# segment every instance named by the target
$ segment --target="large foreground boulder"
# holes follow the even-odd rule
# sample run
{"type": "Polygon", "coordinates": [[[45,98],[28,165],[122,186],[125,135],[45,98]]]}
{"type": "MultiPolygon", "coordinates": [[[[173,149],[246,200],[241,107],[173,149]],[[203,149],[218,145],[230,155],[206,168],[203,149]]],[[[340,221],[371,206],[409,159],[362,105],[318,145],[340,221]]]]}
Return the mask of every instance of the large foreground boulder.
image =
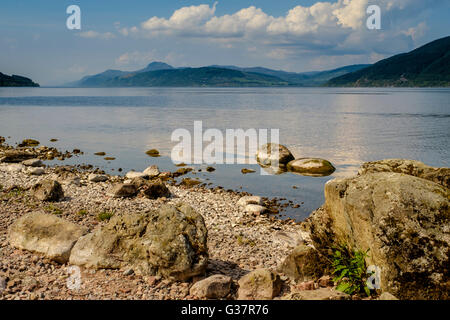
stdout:
{"type": "Polygon", "coordinates": [[[47,257],[58,262],[63,263],[67,262],[69,258],[71,250],[77,240],[86,233],[86,228],[82,227],[51,214],[47,214],[42,212],[35,212],[24,215],[13,223],[9,229],[9,242],[13,247],[42,254],[47,257]]]}
{"type": "Polygon", "coordinates": [[[387,159],[378,161],[364,163],[359,170],[359,174],[362,175],[367,173],[384,172],[389,172],[402,173],[418,177],[438,183],[447,188],[450,188],[450,168],[437,168],[429,166],[421,162],[413,160],[397,159],[387,159]]]}
{"type": "Polygon", "coordinates": [[[380,172],[376,173],[366,173],[357,177],[331,180],[325,185],[325,205],[310,217],[308,223],[312,238],[317,248],[328,248],[333,245],[346,244],[353,248],[365,251],[370,248],[367,265],[377,265],[381,270],[381,290],[390,292],[401,299],[448,299],[450,291],[449,253],[450,247],[450,190],[441,185],[428,180],[401,173],[380,172]]]}
{"type": "Polygon", "coordinates": [[[146,214],[133,214],[113,217],[105,226],[81,238],[73,248],[69,263],[94,268],[133,268],[135,273],[146,275],[158,275],[175,280],[185,281],[194,276],[204,273],[207,263],[208,256],[207,245],[207,230],[202,216],[185,204],[180,204],[175,207],[170,205],[164,206],[158,211],[146,214]]]}

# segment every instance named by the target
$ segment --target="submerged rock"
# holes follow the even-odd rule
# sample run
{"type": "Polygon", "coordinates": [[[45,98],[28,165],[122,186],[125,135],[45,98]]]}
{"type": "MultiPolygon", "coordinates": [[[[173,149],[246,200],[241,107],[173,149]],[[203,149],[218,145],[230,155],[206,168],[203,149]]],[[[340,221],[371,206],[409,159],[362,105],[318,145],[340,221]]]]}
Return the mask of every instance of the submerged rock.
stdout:
{"type": "Polygon", "coordinates": [[[243,174],[247,174],[256,172],[256,171],[251,169],[243,168],[242,170],[241,168],[241,173],[243,174]]]}
{"type": "Polygon", "coordinates": [[[329,161],[323,159],[315,158],[303,158],[301,159],[297,159],[290,161],[287,165],[287,169],[292,172],[301,174],[303,175],[324,176],[332,174],[336,170],[334,167],[329,161]]]}
{"type": "Polygon", "coordinates": [[[159,151],[156,149],[151,149],[147,151],[146,150],[146,154],[152,157],[159,157],[160,155],[159,151]]]}
{"type": "Polygon", "coordinates": [[[103,227],[81,238],[73,248],[70,258],[70,264],[80,265],[92,268],[132,268],[137,274],[148,275],[157,275],[174,280],[185,281],[194,276],[205,273],[208,258],[207,241],[207,230],[202,216],[197,213],[189,206],[185,204],[179,204],[175,206],[163,206],[157,211],[147,214],[129,214],[122,216],[115,216],[103,227]]]}
{"type": "Polygon", "coordinates": [[[54,180],[50,180],[46,179],[36,184],[31,188],[31,192],[33,196],[39,200],[44,201],[51,201],[55,202],[60,200],[64,197],[64,193],[62,188],[59,182],[54,180]]]}
{"type": "Polygon", "coordinates": [[[272,166],[277,167],[281,165],[286,165],[290,161],[295,159],[289,150],[284,146],[279,144],[273,143],[267,143],[259,148],[256,155],[256,160],[261,166],[268,167],[272,166]]]}
{"type": "Polygon", "coordinates": [[[308,219],[307,224],[316,247],[328,248],[335,244],[346,244],[351,248],[365,251],[370,248],[367,264],[378,266],[381,270],[381,290],[390,292],[402,299],[449,299],[448,284],[450,280],[449,270],[450,230],[450,190],[441,185],[431,181],[405,174],[388,172],[378,172],[376,173],[364,173],[358,177],[330,180],[325,186],[325,205],[308,219]]]}
{"type": "Polygon", "coordinates": [[[77,240],[86,233],[87,229],[53,215],[41,212],[33,212],[25,215],[18,219],[10,226],[8,236],[11,246],[21,249],[39,253],[51,259],[64,264],[68,261],[72,248],[77,240]]]}
{"type": "Polygon", "coordinates": [[[39,141],[32,139],[26,139],[22,141],[23,142],[18,145],[20,147],[35,147],[39,145],[40,143],[39,141]]]}

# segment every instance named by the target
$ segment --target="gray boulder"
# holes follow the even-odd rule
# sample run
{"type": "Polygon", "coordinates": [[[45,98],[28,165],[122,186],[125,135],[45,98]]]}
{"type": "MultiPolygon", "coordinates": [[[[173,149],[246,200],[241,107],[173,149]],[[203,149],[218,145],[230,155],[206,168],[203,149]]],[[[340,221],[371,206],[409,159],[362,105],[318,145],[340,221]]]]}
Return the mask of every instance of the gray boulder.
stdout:
{"type": "Polygon", "coordinates": [[[202,216],[195,212],[192,208],[185,204],[180,204],[176,206],[163,206],[157,211],[147,214],[133,214],[121,216],[114,216],[106,225],[83,237],[77,242],[72,251],[70,258],[70,264],[80,265],[92,268],[132,268],[137,274],[148,275],[157,275],[174,280],[185,281],[194,276],[205,273],[208,258],[207,241],[207,230],[202,216]]]}
{"type": "Polygon", "coordinates": [[[297,173],[304,175],[320,176],[324,176],[332,174],[336,170],[334,166],[328,161],[323,159],[315,158],[304,158],[300,159],[296,159],[291,161],[287,164],[287,169],[292,172],[297,173]]]}
{"type": "Polygon", "coordinates": [[[86,233],[86,228],[82,227],[51,214],[40,212],[33,212],[25,215],[18,219],[10,226],[8,234],[9,242],[13,247],[42,254],[51,259],[61,263],[66,263],[69,258],[71,250],[77,240],[86,233]]]}
{"type": "Polygon", "coordinates": [[[249,273],[241,278],[238,282],[239,284],[238,295],[237,300],[270,300],[279,295],[281,290],[282,282],[279,276],[274,272],[270,270],[266,269],[258,269],[249,273]]]}
{"type": "Polygon", "coordinates": [[[116,184],[111,188],[110,195],[115,198],[120,198],[124,197],[124,198],[128,197],[132,197],[136,195],[138,191],[138,189],[135,184],[116,184]]]}
{"type": "Polygon", "coordinates": [[[413,160],[397,159],[388,159],[377,161],[364,163],[359,170],[359,176],[367,173],[384,172],[391,172],[407,174],[435,182],[447,188],[450,188],[450,168],[437,168],[429,166],[421,162],[413,160]]]}
{"type": "Polygon", "coordinates": [[[449,189],[431,181],[401,173],[380,172],[378,173],[366,173],[357,177],[331,180],[325,186],[325,204],[310,217],[307,222],[312,239],[318,248],[328,248],[336,244],[346,244],[353,248],[365,251],[370,248],[367,264],[378,266],[381,270],[381,290],[390,292],[401,299],[449,299],[448,284],[450,280],[449,272],[450,228],[450,193],[449,189]]]}
{"type": "Polygon", "coordinates": [[[232,280],[231,277],[223,275],[214,275],[202,280],[197,282],[191,287],[190,291],[190,295],[192,295],[202,299],[219,299],[224,298],[230,293],[232,280]]]}
{"type": "Polygon", "coordinates": [[[64,193],[62,187],[58,181],[46,179],[36,184],[31,188],[31,192],[33,196],[39,200],[44,201],[48,201],[55,202],[60,200],[64,197],[64,193]]]}
{"type": "Polygon", "coordinates": [[[284,146],[279,144],[273,143],[267,143],[262,146],[257,150],[256,159],[259,164],[264,167],[278,167],[281,165],[286,165],[290,161],[294,160],[294,157],[288,149],[284,146]]]}

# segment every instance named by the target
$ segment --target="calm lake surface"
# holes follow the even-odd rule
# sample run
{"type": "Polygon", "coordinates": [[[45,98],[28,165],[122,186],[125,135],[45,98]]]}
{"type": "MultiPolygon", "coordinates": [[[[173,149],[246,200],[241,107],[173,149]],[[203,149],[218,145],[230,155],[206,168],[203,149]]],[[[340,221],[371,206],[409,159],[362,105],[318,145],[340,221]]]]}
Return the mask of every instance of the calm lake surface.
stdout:
{"type": "MultiPolygon", "coordinates": [[[[117,173],[117,168],[123,168],[123,174],[131,169],[142,170],[155,163],[164,171],[176,169],[170,158],[171,150],[176,143],[171,141],[171,133],[178,128],[185,128],[192,132],[194,121],[203,120],[203,129],[216,128],[225,133],[225,129],[280,129],[280,143],[287,146],[296,157],[320,157],[331,161],[337,169],[333,176],[317,178],[301,176],[288,173],[276,176],[261,175],[258,165],[213,165],[217,170],[211,174],[204,171],[192,175],[213,186],[246,191],[262,196],[286,198],[302,205],[298,208],[289,208],[282,214],[301,221],[324,202],[323,185],[330,179],[355,174],[361,163],[386,158],[405,158],[419,160],[434,166],[449,166],[450,142],[450,89],[347,89],[325,88],[99,88],[0,88],[0,136],[11,137],[6,141],[11,144],[26,138],[35,138],[43,144],[64,150],[81,149],[86,155],[63,162],[68,164],[89,163],[100,167],[106,171],[117,173]],[[145,150],[157,148],[163,156],[157,158],[147,157],[145,150]],[[103,151],[117,160],[107,161],[92,153],[103,151]],[[240,171],[243,167],[255,169],[256,173],[243,175],[240,171]],[[57,143],[48,142],[52,138],[58,138],[57,143]]],[[[198,170],[208,165],[195,165],[198,170]]],[[[51,160],[48,164],[59,163],[51,160]]]]}

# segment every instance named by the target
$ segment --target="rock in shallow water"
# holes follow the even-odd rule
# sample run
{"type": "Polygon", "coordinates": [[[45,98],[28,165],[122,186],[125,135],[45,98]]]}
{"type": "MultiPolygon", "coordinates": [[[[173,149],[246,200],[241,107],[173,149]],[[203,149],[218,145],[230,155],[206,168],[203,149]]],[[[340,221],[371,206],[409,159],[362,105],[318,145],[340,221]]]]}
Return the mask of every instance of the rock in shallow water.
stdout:
{"type": "Polygon", "coordinates": [[[294,160],[294,156],[291,153],[285,146],[274,143],[267,143],[259,148],[256,155],[256,159],[258,163],[262,166],[270,167],[271,166],[277,167],[280,165],[286,165],[290,161],[294,160]]]}
{"type": "Polygon", "coordinates": [[[64,263],[68,261],[72,247],[78,239],[86,233],[86,228],[82,227],[51,214],[47,214],[42,212],[35,212],[24,215],[13,223],[9,229],[8,239],[10,243],[13,247],[42,254],[51,259],[61,263],[64,263]]]}
{"type": "Polygon", "coordinates": [[[131,267],[137,274],[152,275],[158,275],[175,280],[185,281],[194,276],[204,273],[208,261],[207,238],[207,230],[202,216],[195,212],[192,208],[185,204],[180,204],[175,207],[169,205],[161,207],[158,211],[147,214],[131,214],[123,216],[115,216],[103,227],[81,238],[73,248],[69,263],[94,268],[122,268],[131,267]]]}
{"type": "Polygon", "coordinates": [[[287,169],[292,172],[297,173],[304,175],[313,175],[324,176],[332,174],[335,170],[334,166],[328,161],[323,159],[315,158],[305,158],[301,159],[297,159],[290,161],[287,165],[287,169]]]}

